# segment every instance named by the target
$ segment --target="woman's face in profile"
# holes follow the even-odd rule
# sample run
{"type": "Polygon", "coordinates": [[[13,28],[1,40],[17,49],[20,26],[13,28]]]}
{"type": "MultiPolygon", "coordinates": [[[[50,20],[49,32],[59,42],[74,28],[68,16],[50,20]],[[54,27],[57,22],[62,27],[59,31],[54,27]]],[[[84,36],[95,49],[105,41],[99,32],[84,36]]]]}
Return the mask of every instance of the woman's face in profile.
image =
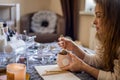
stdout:
{"type": "Polygon", "coordinates": [[[95,17],[94,22],[93,22],[96,28],[97,33],[100,34],[102,30],[102,24],[103,12],[101,8],[98,4],[96,4],[95,9],[95,17]]]}

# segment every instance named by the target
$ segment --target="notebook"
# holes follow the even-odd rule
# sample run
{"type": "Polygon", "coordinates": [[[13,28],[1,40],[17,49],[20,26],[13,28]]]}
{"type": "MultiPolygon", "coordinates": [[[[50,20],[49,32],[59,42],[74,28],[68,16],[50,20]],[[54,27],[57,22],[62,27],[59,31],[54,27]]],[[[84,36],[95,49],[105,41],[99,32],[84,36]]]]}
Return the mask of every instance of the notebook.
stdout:
{"type": "Polygon", "coordinates": [[[72,73],[68,71],[63,71],[57,66],[59,65],[47,65],[43,66],[35,66],[36,71],[38,72],[41,77],[45,80],[82,80],[76,76],[72,73]],[[57,72],[56,73],[56,71],[57,71],[57,72]]]}

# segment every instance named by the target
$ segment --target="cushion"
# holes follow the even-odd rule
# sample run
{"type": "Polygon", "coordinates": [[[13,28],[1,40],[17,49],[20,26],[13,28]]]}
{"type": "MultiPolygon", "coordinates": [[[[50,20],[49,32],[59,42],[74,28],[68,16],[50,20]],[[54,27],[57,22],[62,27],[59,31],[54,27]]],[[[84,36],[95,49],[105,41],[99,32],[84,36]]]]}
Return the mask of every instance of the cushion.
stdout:
{"type": "Polygon", "coordinates": [[[54,33],[55,31],[56,24],[57,18],[56,14],[54,12],[50,11],[40,11],[36,13],[35,13],[32,18],[31,24],[31,28],[34,32],[41,33],[54,33]]]}

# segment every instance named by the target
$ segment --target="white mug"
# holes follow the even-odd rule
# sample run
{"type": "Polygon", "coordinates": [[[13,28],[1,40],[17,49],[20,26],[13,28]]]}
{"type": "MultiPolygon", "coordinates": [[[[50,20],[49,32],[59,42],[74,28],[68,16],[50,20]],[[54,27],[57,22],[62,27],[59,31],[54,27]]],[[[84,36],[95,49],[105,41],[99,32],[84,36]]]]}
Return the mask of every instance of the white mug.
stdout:
{"type": "Polygon", "coordinates": [[[57,63],[60,68],[64,67],[69,65],[71,61],[71,57],[68,55],[69,53],[67,51],[67,54],[60,54],[57,55],[57,63]]]}

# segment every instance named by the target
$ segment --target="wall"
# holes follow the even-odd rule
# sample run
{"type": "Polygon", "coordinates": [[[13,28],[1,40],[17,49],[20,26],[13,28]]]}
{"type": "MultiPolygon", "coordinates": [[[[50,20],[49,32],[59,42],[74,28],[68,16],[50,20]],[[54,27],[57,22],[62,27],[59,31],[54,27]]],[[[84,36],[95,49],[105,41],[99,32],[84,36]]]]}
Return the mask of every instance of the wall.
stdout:
{"type": "Polygon", "coordinates": [[[60,0],[0,0],[0,4],[3,3],[20,3],[20,11],[21,13],[19,14],[23,15],[31,12],[35,12],[41,10],[51,10],[56,12],[61,15],[62,15],[61,5],[60,0]]]}
{"type": "Polygon", "coordinates": [[[84,13],[80,13],[79,24],[79,36],[78,36],[80,41],[81,41],[84,46],[89,47],[89,43],[90,33],[90,29],[92,26],[92,22],[94,17],[91,15],[84,13]]]}
{"type": "Polygon", "coordinates": [[[96,44],[95,41],[95,37],[96,29],[92,27],[93,25],[94,16],[93,13],[87,12],[85,12],[85,0],[81,0],[80,6],[81,4],[80,8],[79,23],[79,31],[78,35],[79,33],[78,38],[80,42],[81,40],[81,43],[84,44],[82,45],[91,49],[94,49],[96,44]]]}
{"type": "Polygon", "coordinates": [[[85,0],[79,0],[80,6],[79,6],[81,11],[85,10],[85,0]]]}
{"type": "Polygon", "coordinates": [[[0,0],[0,4],[3,3],[20,3],[20,11],[21,13],[20,14],[22,15],[32,12],[38,11],[44,9],[48,10],[51,3],[51,0],[0,0]]]}
{"type": "Polygon", "coordinates": [[[60,0],[51,0],[50,9],[51,10],[61,15],[63,15],[62,10],[61,4],[60,0]]]}

